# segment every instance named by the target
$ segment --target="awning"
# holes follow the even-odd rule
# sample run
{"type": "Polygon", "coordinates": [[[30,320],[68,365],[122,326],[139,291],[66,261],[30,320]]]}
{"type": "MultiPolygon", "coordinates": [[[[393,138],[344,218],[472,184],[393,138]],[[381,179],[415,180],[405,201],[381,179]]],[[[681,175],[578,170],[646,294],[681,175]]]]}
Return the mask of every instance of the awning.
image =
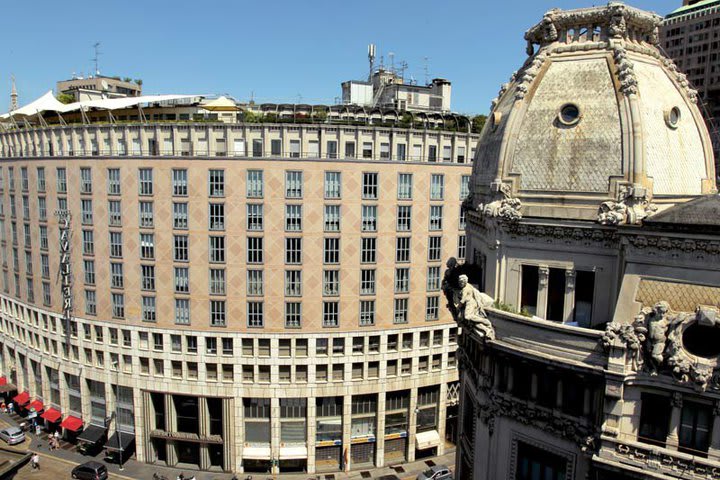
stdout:
{"type": "Polygon", "coordinates": [[[97,443],[105,437],[107,430],[106,428],[91,424],[85,428],[81,434],[77,438],[77,440],[82,442],[89,443],[97,443]]]}
{"type": "Polygon", "coordinates": [[[429,430],[431,431],[421,432],[416,434],[416,447],[418,450],[422,450],[438,446],[440,443],[440,438],[439,433],[435,430],[429,430]]]}
{"type": "Polygon", "coordinates": [[[59,421],[62,415],[59,411],[51,407],[50,407],[41,414],[40,417],[49,421],[53,423],[59,421]]]}
{"type": "Polygon", "coordinates": [[[244,459],[248,459],[267,460],[271,459],[271,447],[244,447],[242,456],[244,459]]]}
{"type": "Polygon", "coordinates": [[[13,384],[9,383],[4,383],[6,384],[0,384],[0,393],[9,393],[17,391],[17,386],[13,384]]]}
{"type": "Polygon", "coordinates": [[[76,432],[81,429],[83,425],[83,421],[79,418],[69,415],[64,419],[60,425],[60,427],[73,432],[76,432]]]}
{"type": "Polygon", "coordinates": [[[133,444],[135,440],[135,436],[133,434],[121,432],[119,436],[116,431],[110,438],[105,445],[105,449],[113,451],[127,451],[132,444],[133,444]]]}
{"type": "Polygon", "coordinates": [[[23,406],[29,403],[30,399],[29,394],[26,392],[22,392],[14,397],[13,400],[17,405],[23,406]]]}
{"type": "Polygon", "coordinates": [[[1,376],[0,379],[0,386],[3,386],[7,384],[8,382],[6,377],[5,376],[1,376]]]}
{"type": "Polygon", "coordinates": [[[27,408],[29,409],[33,409],[36,411],[34,412],[39,412],[43,411],[44,407],[44,406],[43,402],[37,399],[35,399],[29,404],[27,408]]]}
{"type": "Polygon", "coordinates": [[[306,459],[308,455],[306,446],[290,446],[286,447],[280,447],[279,460],[306,459]]]}

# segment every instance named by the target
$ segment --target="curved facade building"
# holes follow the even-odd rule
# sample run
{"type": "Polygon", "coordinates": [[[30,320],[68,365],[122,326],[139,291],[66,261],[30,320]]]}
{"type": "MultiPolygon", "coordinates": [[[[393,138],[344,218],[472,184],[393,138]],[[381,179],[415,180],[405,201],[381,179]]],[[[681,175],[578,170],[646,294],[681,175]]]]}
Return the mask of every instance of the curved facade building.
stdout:
{"type": "Polygon", "coordinates": [[[230,124],[169,122],[18,128],[0,133],[2,282],[1,369],[18,388],[62,416],[50,415],[70,438],[77,429],[68,418],[77,417],[87,430],[109,428],[110,442],[118,442],[115,433],[135,440],[138,461],[228,471],[336,471],[399,463],[422,455],[443,454],[446,439],[453,439],[457,393],[456,346],[458,330],[440,300],[441,258],[465,256],[464,219],[459,205],[468,192],[471,154],[476,140],[470,133],[322,124],[230,124]],[[62,225],[55,211],[69,211],[67,262],[63,261],[62,225]],[[72,287],[63,292],[63,264],[69,266],[72,287]],[[72,321],[64,322],[64,305],[72,297],[72,321]]]}

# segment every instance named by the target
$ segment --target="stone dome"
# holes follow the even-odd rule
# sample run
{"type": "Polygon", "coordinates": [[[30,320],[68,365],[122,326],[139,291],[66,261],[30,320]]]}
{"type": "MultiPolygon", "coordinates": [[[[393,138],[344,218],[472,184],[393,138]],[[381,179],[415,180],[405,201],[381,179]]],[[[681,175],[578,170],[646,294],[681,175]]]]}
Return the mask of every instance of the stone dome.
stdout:
{"type": "Polygon", "coordinates": [[[716,192],[714,165],[710,138],[697,103],[697,94],[672,62],[657,47],[661,17],[618,3],[611,3],[606,6],[565,11],[551,10],[525,34],[529,58],[501,89],[491,108],[491,112],[478,144],[473,173],[472,209],[491,216],[515,216],[592,220],[600,220],[604,223],[635,223],[654,211],[695,196],[716,192]]]}

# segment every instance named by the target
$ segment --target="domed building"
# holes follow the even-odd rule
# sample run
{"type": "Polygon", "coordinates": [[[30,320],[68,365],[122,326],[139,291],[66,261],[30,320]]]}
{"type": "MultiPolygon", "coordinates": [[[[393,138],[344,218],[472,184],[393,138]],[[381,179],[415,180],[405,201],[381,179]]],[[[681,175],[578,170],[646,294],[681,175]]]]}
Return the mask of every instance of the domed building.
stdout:
{"type": "Polygon", "coordinates": [[[460,348],[461,388],[460,436],[457,460],[458,479],[533,479],[720,478],[720,281],[720,198],[717,194],[711,142],[697,103],[697,96],[683,75],[657,47],[657,30],[662,17],[617,3],[568,11],[551,10],[526,33],[528,60],[500,90],[478,144],[466,214],[469,223],[466,264],[446,271],[445,290],[451,310],[463,329],[460,348]],[[468,271],[469,285],[459,275],[468,271]]]}

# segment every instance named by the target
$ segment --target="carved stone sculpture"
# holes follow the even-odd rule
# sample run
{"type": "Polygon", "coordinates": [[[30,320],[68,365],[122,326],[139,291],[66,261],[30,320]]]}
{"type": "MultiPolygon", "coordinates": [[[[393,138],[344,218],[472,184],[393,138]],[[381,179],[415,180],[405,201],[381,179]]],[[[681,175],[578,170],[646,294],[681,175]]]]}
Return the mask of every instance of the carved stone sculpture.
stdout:
{"type": "Polygon", "coordinates": [[[628,59],[626,49],[620,45],[615,45],[614,50],[614,59],[617,70],[618,78],[620,82],[620,92],[627,96],[638,93],[638,83],[635,75],[633,63],[628,59]]]}
{"type": "Polygon", "coordinates": [[[663,301],[656,304],[647,316],[648,322],[648,345],[649,355],[653,362],[653,366],[656,370],[662,364],[664,359],[663,355],[665,350],[665,344],[667,340],[667,332],[669,324],[669,320],[667,316],[669,304],[663,301]]]}
{"type": "Polygon", "coordinates": [[[488,295],[481,292],[469,283],[467,275],[460,275],[458,280],[460,289],[459,301],[457,307],[460,322],[468,322],[474,324],[478,332],[485,338],[490,340],[494,339],[494,329],[491,323],[488,319],[484,309],[493,305],[494,299],[488,295]]]}
{"type": "Polygon", "coordinates": [[[649,199],[644,189],[629,187],[621,190],[616,201],[607,201],[602,203],[599,208],[597,220],[600,224],[613,226],[624,224],[640,224],[641,221],[656,211],[658,209],[649,199]]]}
{"type": "Polygon", "coordinates": [[[521,210],[522,204],[520,200],[511,196],[511,191],[509,185],[502,183],[497,183],[494,194],[488,203],[479,203],[477,210],[482,216],[490,218],[497,218],[504,221],[513,222],[522,218],[521,210]]]}

